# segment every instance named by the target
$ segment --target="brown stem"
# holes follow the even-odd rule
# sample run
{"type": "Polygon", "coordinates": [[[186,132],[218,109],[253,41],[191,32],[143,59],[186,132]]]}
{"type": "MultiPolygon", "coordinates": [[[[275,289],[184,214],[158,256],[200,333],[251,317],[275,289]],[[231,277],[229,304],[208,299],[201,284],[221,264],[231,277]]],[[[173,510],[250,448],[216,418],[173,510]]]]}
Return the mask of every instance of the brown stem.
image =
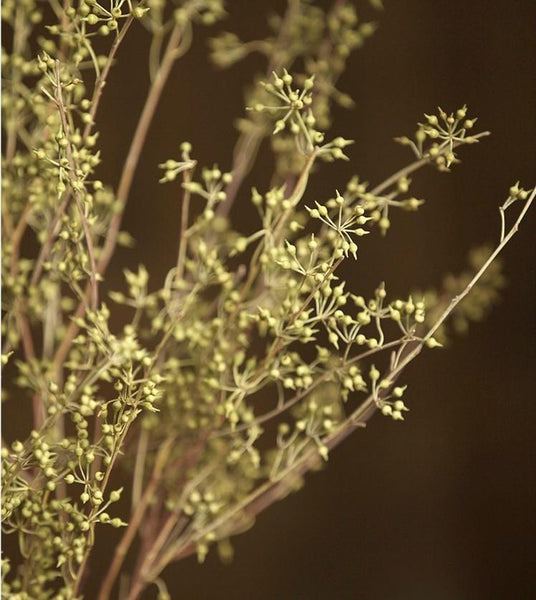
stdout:
{"type": "MultiPolygon", "coordinates": [[[[233,178],[226,188],[226,199],[217,207],[217,214],[224,217],[228,215],[236,198],[239,188],[250,171],[254,163],[260,145],[266,134],[265,128],[259,124],[247,133],[241,134],[235,145],[232,170],[233,178]]],[[[279,58],[281,49],[285,47],[287,40],[288,28],[299,8],[300,0],[289,0],[288,5],[279,33],[275,48],[266,70],[266,77],[269,77],[272,71],[281,69],[282,64],[279,58]]]]}
{"type": "MultiPolygon", "coordinates": [[[[20,4],[17,5],[14,24],[13,39],[12,56],[18,56],[22,55],[24,47],[26,43],[28,35],[28,29],[25,25],[25,10],[20,4]]],[[[14,119],[6,119],[6,128],[7,132],[6,147],[6,163],[9,164],[15,155],[17,143],[17,125],[14,119]]],[[[13,91],[21,80],[21,74],[20,69],[17,69],[11,83],[13,91]]],[[[11,106],[16,112],[15,104],[11,106]]]]}
{"type": "Polygon", "coordinates": [[[133,21],[134,18],[131,14],[126,20],[121,30],[115,39],[110,49],[107,59],[107,61],[96,81],[91,101],[91,106],[89,112],[91,119],[86,123],[82,137],[87,138],[90,134],[94,124],[95,118],[99,105],[103,90],[106,84],[109,72],[113,63],[116,54],[118,49],[133,21]]]}
{"type": "Polygon", "coordinates": [[[118,187],[117,196],[118,210],[111,221],[98,264],[98,273],[102,274],[109,262],[113,253],[123,214],[144,143],[157,106],[165,85],[177,56],[177,49],[181,40],[182,29],[176,24],[172,31],[159,69],[154,79],[138,122],[124,166],[118,187]]]}
{"type": "MultiPolygon", "coordinates": [[[[59,372],[68,354],[72,341],[75,337],[79,329],[79,327],[75,324],[74,319],[79,319],[84,315],[85,309],[85,302],[80,302],[72,319],[66,331],[62,341],[55,355],[53,362],[53,366],[54,372],[59,372]]],[[[86,289],[86,298],[88,294],[86,289]]]]}
{"type": "Polygon", "coordinates": [[[168,442],[162,446],[155,463],[151,479],[144,493],[133,514],[120,542],[115,549],[113,560],[104,579],[98,596],[98,600],[108,600],[129,548],[136,534],[150,502],[153,498],[158,486],[161,482],[160,478],[172,441],[168,440],[168,442]]]}
{"type": "MultiPolygon", "coordinates": [[[[36,356],[31,331],[27,316],[20,307],[20,302],[17,302],[19,306],[15,308],[17,325],[21,338],[25,358],[27,363],[35,362],[36,356]]],[[[44,416],[41,396],[36,392],[32,397],[33,426],[35,430],[39,430],[43,424],[44,416]]]]}
{"type": "Polygon", "coordinates": [[[169,514],[163,526],[159,529],[159,534],[149,551],[144,557],[139,569],[138,569],[133,578],[133,584],[128,595],[127,600],[136,600],[147,584],[150,579],[148,575],[154,564],[162,547],[164,546],[181,517],[180,513],[173,512],[169,514]]]}
{"type": "Polygon", "coordinates": [[[11,236],[12,249],[11,268],[12,275],[15,275],[18,271],[18,260],[20,243],[28,225],[28,218],[31,211],[31,207],[30,203],[27,203],[11,236]]]}
{"type": "MultiPolygon", "coordinates": [[[[181,490],[181,498],[178,505],[165,519],[163,526],[157,526],[160,506],[153,505],[152,518],[153,526],[149,528],[149,532],[154,535],[145,537],[142,547],[138,554],[138,562],[134,571],[130,593],[127,600],[135,600],[152,579],[152,574],[155,569],[159,572],[157,565],[161,562],[160,556],[162,551],[173,536],[179,535],[184,529],[189,519],[181,511],[181,506],[188,493],[189,486],[193,486],[196,480],[186,483],[188,474],[193,467],[198,464],[210,432],[204,432],[192,445],[181,461],[176,465],[169,465],[173,469],[182,471],[182,475],[176,487],[181,490]],[[158,535],[153,534],[158,531],[158,535]]],[[[201,480],[207,475],[202,472],[198,479],[201,480]]]]}
{"type": "Polygon", "coordinates": [[[266,135],[264,128],[260,125],[246,134],[241,135],[236,144],[233,164],[232,169],[232,181],[225,187],[226,199],[218,207],[216,211],[219,216],[225,217],[229,214],[239,189],[248,173],[250,172],[253,165],[259,148],[262,141],[266,135]]]}

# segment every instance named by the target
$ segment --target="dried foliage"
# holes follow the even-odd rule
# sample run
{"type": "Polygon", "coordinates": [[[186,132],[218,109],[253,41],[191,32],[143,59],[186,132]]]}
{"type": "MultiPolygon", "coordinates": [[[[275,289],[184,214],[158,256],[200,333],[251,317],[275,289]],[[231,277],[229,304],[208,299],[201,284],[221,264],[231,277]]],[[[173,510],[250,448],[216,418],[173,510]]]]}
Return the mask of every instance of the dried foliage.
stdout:
{"type": "Polygon", "coordinates": [[[376,290],[359,290],[339,275],[343,261],[366,260],[365,235],[386,234],[398,211],[416,211],[424,201],[410,195],[411,175],[425,166],[448,172],[458,161],[458,152],[482,138],[465,106],[451,113],[427,114],[413,136],[397,138],[413,152],[412,162],[374,186],[355,175],[328,198],[317,198],[308,182],[328,162],[344,159],[351,140],[329,136],[333,101],[349,108],[352,99],[335,87],[350,54],[374,34],[375,24],[360,21],[352,2],[336,0],[327,12],[311,1],[289,0],[285,15],[270,18],[271,35],[263,39],[243,41],[227,32],[211,41],[214,64],[226,68],[253,51],[266,56],[266,70],[249,89],[236,147],[224,172],[217,165],[199,168],[190,142],[181,143],[179,155],[163,162],[161,182],[180,192],[182,211],[177,257],[164,282],[150,281],[146,268],[125,272],[125,287],[104,298],[101,283],[117,244],[130,245],[130,236],[121,230],[121,221],[146,135],[173,64],[189,49],[195,28],[214,24],[226,15],[221,0],[110,0],[50,1],[47,16],[35,0],[4,0],[1,12],[13,42],[2,54],[4,79],[3,232],[3,362],[9,374],[4,398],[32,414],[33,424],[25,439],[11,440],[8,430],[2,448],[2,514],[4,534],[18,537],[20,556],[4,560],[3,595],[9,599],[83,598],[89,559],[101,527],[125,528],[100,589],[99,600],[110,599],[128,551],[139,556],[125,598],[136,600],[147,586],[156,582],[161,599],[168,597],[159,575],[167,564],[196,552],[200,562],[215,544],[224,560],[232,554],[229,538],[251,526],[257,513],[301,484],[302,476],[329,458],[330,450],[377,412],[396,420],[404,420],[406,387],[398,379],[424,347],[433,348],[445,340],[445,320],[454,312],[457,329],[484,315],[503,282],[495,258],[515,233],[536,193],[514,185],[501,208],[502,232],[495,248],[472,255],[472,273],[446,279],[443,291],[391,298],[381,281],[376,290]],[[98,107],[121,43],[132,27],[144,26],[152,37],[149,64],[151,83],[116,190],[99,178],[98,107]],[[270,189],[245,191],[241,186],[264,139],[271,143],[275,168],[270,189]],[[234,229],[231,205],[252,201],[259,219],[247,236],[234,229]],[[129,472],[131,513],[123,513],[114,505],[127,490],[115,489],[115,476],[121,467],[129,472]],[[118,304],[127,307],[131,321],[118,332],[110,323],[118,304]]]}

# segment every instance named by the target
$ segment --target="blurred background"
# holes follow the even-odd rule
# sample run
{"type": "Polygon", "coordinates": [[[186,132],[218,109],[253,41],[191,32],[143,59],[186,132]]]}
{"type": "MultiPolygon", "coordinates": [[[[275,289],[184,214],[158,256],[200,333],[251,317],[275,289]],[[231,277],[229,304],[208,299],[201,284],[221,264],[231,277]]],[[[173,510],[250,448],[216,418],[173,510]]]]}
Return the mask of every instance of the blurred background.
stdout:
{"type": "MultiPolygon", "coordinates": [[[[504,255],[508,285],[491,316],[445,350],[424,353],[406,373],[408,416],[403,424],[378,416],[331,454],[327,470],[308,476],[305,488],[263,513],[252,530],[234,539],[234,563],[223,567],[214,553],[199,567],[194,557],[168,568],[165,575],[173,599],[212,600],[304,600],[308,599],[421,600],[527,599],[536,597],[536,475],[535,306],[536,210],[535,206],[504,255]]],[[[423,112],[432,113],[438,105],[451,112],[467,102],[470,115],[479,116],[478,130],[489,129],[494,134],[478,145],[461,150],[462,163],[449,176],[427,168],[414,176],[413,194],[428,201],[417,214],[394,214],[392,227],[385,241],[375,234],[361,243],[361,258],[348,273],[353,289],[368,296],[383,279],[392,295],[439,284],[444,274],[464,270],[469,249],[482,242],[495,242],[499,233],[498,207],[517,178],[526,188],[536,184],[536,3],[532,0],[424,0],[386,1],[386,10],[377,17],[362,0],[363,18],[378,18],[379,30],[349,62],[349,68],[337,87],[353,97],[357,105],[352,111],[336,110],[333,133],[357,140],[349,149],[350,162],[323,166],[312,180],[307,200],[324,200],[356,173],[374,184],[410,161],[409,151],[392,142],[394,136],[412,134],[423,112]]],[[[122,269],[145,263],[156,286],[175,262],[179,221],[178,187],[159,185],[157,163],[179,155],[179,143],[190,140],[199,163],[228,169],[236,133],[232,122],[243,114],[243,87],[264,64],[255,56],[228,71],[217,71],[208,61],[207,39],[220,30],[234,30],[245,40],[265,35],[265,13],[284,9],[284,1],[229,0],[229,18],[211,30],[197,30],[192,50],[176,65],[151,130],[132,191],[123,226],[138,240],[135,250],[119,250],[106,276],[109,290],[122,287],[122,269]]],[[[148,37],[140,27],[127,38],[106,89],[99,117],[103,155],[102,180],[116,184],[146,90],[148,37]]],[[[262,153],[237,202],[233,218],[249,218],[249,185],[265,186],[269,179],[267,153],[262,153]]],[[[96,583],[110,556],[104,550],[93,563],[91,577],[96,583]]],[[[242,221],[243,230],[254,224],[242,221]]]]}

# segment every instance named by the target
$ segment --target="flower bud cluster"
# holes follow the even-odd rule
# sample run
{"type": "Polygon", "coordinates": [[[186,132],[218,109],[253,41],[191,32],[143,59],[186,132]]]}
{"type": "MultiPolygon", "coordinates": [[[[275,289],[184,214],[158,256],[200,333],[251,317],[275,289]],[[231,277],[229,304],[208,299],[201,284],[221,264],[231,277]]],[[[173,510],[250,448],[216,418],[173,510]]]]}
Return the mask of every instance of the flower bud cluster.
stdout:
{"type": "Polygon", "coordinates": [[[419,124],[414,140],[404,136],[395,139],[400,143],[410,147],[417,157],[427,159],[440,171],[449,172],[451,166],[459,162],[455,149],[459,146],[471,144],[478,142],[478,136],[470,133],[478,119],[467,117],[467,106],[464,105],[456,111],[449,114],[438,106],[438,114],[425,114],[426,121],[419,124]]]}

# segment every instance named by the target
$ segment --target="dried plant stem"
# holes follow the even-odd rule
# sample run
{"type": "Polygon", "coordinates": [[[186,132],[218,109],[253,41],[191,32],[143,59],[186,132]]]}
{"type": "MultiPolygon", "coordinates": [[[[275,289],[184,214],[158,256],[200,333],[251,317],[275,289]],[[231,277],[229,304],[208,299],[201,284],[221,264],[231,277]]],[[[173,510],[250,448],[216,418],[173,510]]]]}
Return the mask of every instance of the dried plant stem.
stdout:
{"type": "Polygon", "coordinates": [[[45,241],[40,250],[32,275],[30,282],[32,286],[36,285],[40,278],[43,270],[44,264],[49,254],[53,244],[59,232],[59,228],[61,217],[64,213],[71,197],[70,188],[63,193],[61,202],[49,226],[45,241]]]}
{"type": "MultiPolygon", "coordinates": [[[[12,247],[11,249],[12,255],[11,253],[10,267],[11,275],[15,277],[19,271],[19,263],[20,245],[28,224],[28,218],[32,208],[28,202],[23,210],[16,227],[14,229],[10,217],[7,219],[6,226],[12,247]]],[[[8,214],[7,209],[4,214],[8,214]]]]}
{"type": "Polygon", "coordinates": [[[107,600],[111,593],[112,589],[131,544],[137,532],[148,506],[153,498],[158,487],[161,482],[161,475],[172,444],[175,440],[168,440],[160,449],[154,465],[152,476],[139,502],[138,502],[127,527],[118,545],[116,546],[112,562],[103,580],[97,600],[107,600]]]}
{"type": "MultiPolygon", "coordinates": [[[[191,197],[191,193],[188,189],[184,189],[182,201],[180,223],[180,231],[179,246],[176,270],[176,280],[179,280],[183,278],[185,265],[187,246],[188,246],[187,233],[189,214],[189,210],[191,197]]],[[[183,172],[183,183],[186,184],[190,182],[192,175],[190,169],[183,172]]]]}
{"type": "MultiPolygon", "coordinates": [[[[294,463],[282,471],[273,479],[266,482],[221,516],[205,527],[193,532],[175,552],[171,560],[185,557],[194,551],[197,543],[210,533],[216,533],[219,528],[227,526],[239,517],[251,518],[257,515],[286,493],[292,485],[292,481],[308,472],[319,461],[318,452],[315,446],[294,463]]],[[[486,261],[461,293],[454,297],[434,324],[423,337],[407,343],[405,352],[400,352],[398,361],[384,377],[392,385],[401,372],[419,355],[425,344],[445,321],[452,312],[467,295],[515,234],[536,196],[536,187],[526,201],[515,222],[486,261]]],[[[379,394],[370,394],[364,402],[342,423],[321,441],[330,451],[345,439],[358,427],[363,427],[377,409],[379,394]]],[[[389,393],[390,387],[386,387],[380,394],[385,395],[389,393]]],[[[151,573],[153,577],[159,573],[151,573]]],[[[166,566],[161,564],[162,569],[166,566]]]]}
{"type": "MultiPolygon", "coordinates": [[[[185,530],[188,524],[188,519],[182,513],[177,509],[168,514],[162,527],[159,527],[158,533],[148,548],[144,548],[144,552],[140,552],[138,565],[133,576],[129,594],[126,600],[136,600],[148,583],[154,580],[161,571],[161,565],[168,564],[168,557],[170,550],[165,551],[165,547],[172,537],[177,537],[185,530]],[[163,551],[163,558],[158,559],[163,551]]],[[[190,489],[192,489],[210,473],[211,467],[203,470],[182,489],[180,505],[181,507],[190,489]]],[[[198,449],[201,450],[205,439],[201,438],[198,449]]]]}
{"type": "MultiPolygon", "coordinates": [[[[137,166],[153,116],[173,65],[178,55],[177,51],[181,40],[182,30],[177,24],[172,31],[159,69],[153,81],[147,97],[130,146],[119,183],[117,194],[118,210],[112,219],[96,268],[96,273],[101,276],[106,269],[114,251],[124,211],[137,166]]],[[[71,344],[79,329],[72,320],[57,351],[54,360],[54,365],[57,367],[63,363],[69,351],[71,344]]],[[[75,312],[76,317],[82,316],[84,312],[84,304],[81,300],[75,312]]],[[[90,290],[86,288],[85,297],[87,297],[90,290]]]]}
{"type": "Polygon", "coordinates": [[[149,439],[149,435],[146,429],[142,428],[138,439],[132,489],[132,495],[131,512],[133,513],[136,509],[140,501],[142,494],[142,490],[147,452],[147,448],[149,439]]]}
{"type": "MultiPolygon", "coordinates": [[[[93,243],[89,226],[84,210],[78,189],[73,187],[75,190],[74,195],[83,229],[85,237],[90,263],[90,280],[91,302],[94,310],[98,307],[98,293],[97,270],[93,243]]],[[[64,135],[67,140],[70,140],[70,130],[67,118],[66,108],[63,100],[60,67],[60,63],[56,60],[56,80],[55,99],[60,115],[64,135]]],[[[76,165],[74,160],[70,141],[67,142],[66,148],[66,152],[70,167],[71,175],[74,179],[74,185],[80,184],[76,171],[76,165]]]]}
{"type": "Polygon", "coordinates": [[[177,24],[172,31],[160,66],[152,84],[146,100],[131,143],[123,169],[117,192],[118,209],[111,222],[99,260],[98,271],[101,275],[107,266],[115,248],[116,240],[121,223],[124,210],[147,134],[162,93],[174,63],[177,57],[177,50],[181,40],[182,30],[177,24]]]}
{"type": "MultiPolygon", "coordinates": [[[[215,432],[211,435],[211,438],[221,437],[234,434],[245,431],[253,426],[262,424],[282,414],[300,401],[322,384],[329,381],[333,374],[330,372],[325,372],[320,376],[309,386],[300,391],[291,398],[279,406],[257,417],[254,421],[242,424],[237,426],[233,429],[228,429],[215,432]]],[[[386,343],[382,346],[367,350],[357,355],[346,361],[346,365],[350,365],[373,355],[403,344],[406,340],[402,339],[386,343]]]]}
{"type": "Polygon", "coordinates": [[[95,117],[97,112],[104,88],[107,82],[108,76],[116,54],[122,42],[135,18],[130,14],[127,18],[121,30],[116,37],[111,47],[105,64],[102,70],[96,80],[91,101],[89,113],[91,120],[86,123],[82,137],[87,138],[90,134],[95,122],[95,117]]]}
{"type": "Polygon", "coordinates": [[[141,562],[140,567],[134,574],[133,581],[127,600],[136,600],[147,584],[152,578],[147,576],[152,569],[160,551],[163,547],[170,537],[177,524],[182,521],[180,513],[174,512],[169,514],[163,526],[159,530],[159,534],[144,558],[141,562]]]}
{"type": "Polygon", "coordinates": [[[264,128],[259,125],[255,129],[240,136],[236,144],[232,169],[233,176],[232,180],[225,189],[226,195],[226,200],[219,205],[217,209],[217,214],[224,217],[228,216],[238,192],[245,178],[250,171],[253,165],[261,143],[266,135],[264,128]]]}
{"type": "MultiPolygon", "coordinates": [[[[254,163],[261,143],[267,133],[264,126],[258,125],[252,129],[240,135],[235,145],[233,156],[232,179],[225,189],[227,199],[217,207],[217,214],[221,216],[228,216],[240,188],[245,178],[251,170],[254,163]]],[[[280,28],[276,46],[266,70],[266,78],[275,70],[280,70],[282,63],[280,56],[281,50],[285,46],[288,35],[288,28],[299,8],[300,0],[290,0],[280,28]]]]}
{"type": "MultiPolygon", "coordinates": [[[[23,350],[26,362],[30,364],[35,361],[36,356],[32,333],[26,312],[24,300],[20,298],[16,301],[15,310],[15,317],[22,343],[23,350]]],[[[15,229],[11,229],[12,254],[10,268],[11,274],[14,278],[18,273],[19,269],[19,251],[20,245],[27,223],[27,219],[30,209],[29,203],[25,208],[15,229]]],[[[41,427],[44,419],[43,409],[40,395],[35,393],[32,397],[32,402],[33,424],[35,429],[41,427]]],[[[11,346],[7,344],[3,347],[3,352],[8,352],[11,346]]]]}
{"type": "MultiPolygon", "coordinates": [[[[13,55],[20,55],[27,38],[27,32],[24,21],[24,8],[21,6],[17,6],[13,34],[13,47],[12,49],[13,55]]],[[[11,162],[16,152],[17,140],[17,128],[15,123],[8,120],[7,132],[6,149],[5,159],[7,164],[11,162]]],[[[12,83],[13,88],[20,82],[20,78],[17,77],[12,83]]]]}
{"type": "Polygon", "coordinates": [[[469,293],[474,286],[499,255],[512,238],[517,232],[521,223],[535,198],[536,194],[536,188],[534,188],[525,202],[517,218],[505,236],[502,231],[500,242],[492,253],[462,292],[452,299],[449,305],[439,317],[433,326],[429,330],[424,339],[425,341],[434,335],[434,334],[455,308],[469,293]]]}
{"type": "MultiPolygon", "coordinates": [[[[92,119],[84,127],[83,137],[87,138],[90,134],[94,125],[94,121],[106,82],[117,51],[127,32],[133,21],[133,17],[128,17],[121,31],[116,38],[110,50],[106,64],[96,80],[89,113],[92,119]]],[[[63,194],[61,202],[57,210],[49,227],[47,235],[38,255],[31,279],[31,285],[36,285],[42,273],[43,265],[49,254],[53,244],[59,231],[59,225],[61,217],[64,213],[71,197],[70,189],[63,194]]]]}
{"type": "MultiPolygon", "coordinates": [[[[23,350],[26,361],[30,364],[35,361],[36,357],[31,330],[28,320],[24,311],[17,307],[16,312],[16,319],[22,343],[23,350]]],[[[43,409],[40,395],[35,393],[32,397],[32,407],[34,428],[37,429],[42,426],[44,419],[43,409]]],[[[20,301],[17,306],[20,307],[20,301]]]]}
{"type": "MultiPolygon", "coordinates": [[[[423,157],[402,168],[390,176],[382,182],[370,190],[370,193],[374,195],[378,195],[390,187],[396,184],[401,178],[406,177],[415,171],[428,164],[430,164],[430,157],[423,157]]],[[[484,131],[472,136],[476,141],[492,134],[488,131],[484,131]]],[[[462,142],[452,142],[452,148],[456,148],[462,145],[462,142]]]]}

